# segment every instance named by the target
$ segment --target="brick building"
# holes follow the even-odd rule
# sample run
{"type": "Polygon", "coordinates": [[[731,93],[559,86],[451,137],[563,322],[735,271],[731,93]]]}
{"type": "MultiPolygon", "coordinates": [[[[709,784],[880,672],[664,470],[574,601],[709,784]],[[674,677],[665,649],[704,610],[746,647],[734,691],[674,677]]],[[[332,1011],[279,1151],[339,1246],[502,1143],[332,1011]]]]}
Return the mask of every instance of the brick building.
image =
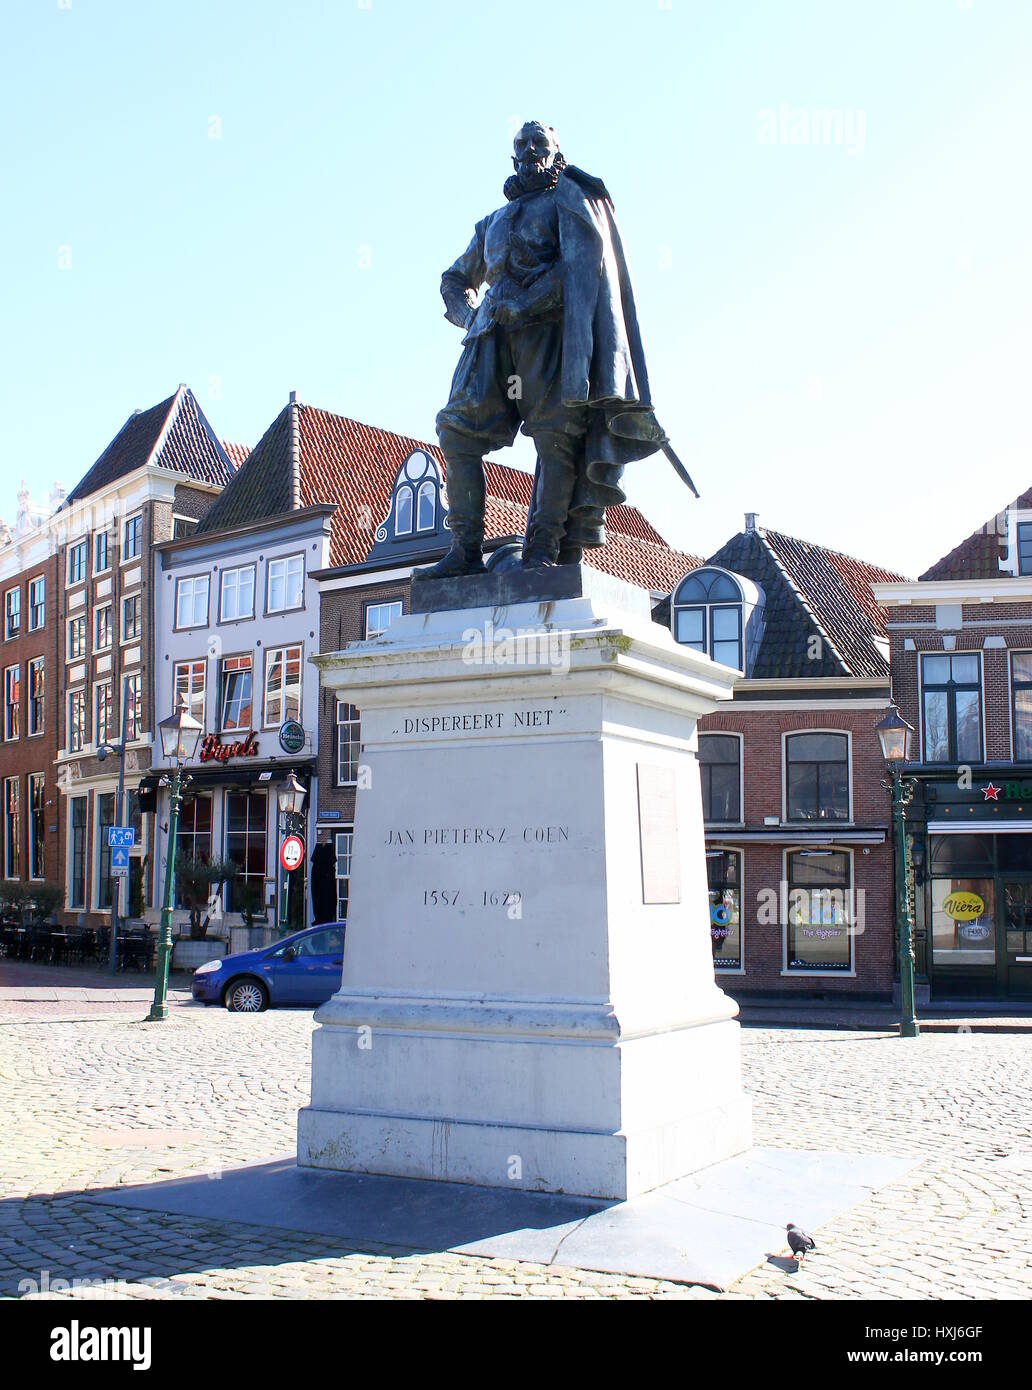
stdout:
{"type": "Polygon", "coordinates": [[[894,972],[894,906],[888,798],[882,785],[884,766],[874,726],[889,704],[888,642],[871,584],[898,576],[837,552],[758,526],[754,514],[746,515],[746,529],[683,578],[654,616],[669,623],[676,639],[744,672],[729,706],[700,720],[699,739],[715,965],[723,987],[735,995],[799,994],[868,997],[890,996],[894,972]]]}
{"type": "Polygon", "coordinates": [[[141,813],[138,785],[151,767],[156,726],[153,549],[157,543],[189,534],[234,473],[234,464],[187,386],[180,386],[171,397],[130,417],[47,524],[56,562],[53,600],[48,613],[58,645],[56,775],[63,802],[59,851],[65,921],[103,927],[110,919],[114,889],[106,831],[116,822],[117,756],[97,757],[100,747],[119,743],[124,726],[126,737],[125,781],[127,822],[137,829],[128,886],[121,903],[123,915],[142,916],[152,875],[153,816],[141,813]]]}
{"type": "MultiPolygon", "coordinates": [[[[28,491],[23,482],[15,526],[0,537],[0,691],[0,899],[7,884],[31,892],[34,885],[57,881],[59,874],[60,803],[55,777],[58,719],[58,643],[54,610],[57,600],[57,562],[47,524],[51,510],[31,507],[28,491]]],[[[51,502],[56,505],[64,495],[57,491],[51,502]]]]}
{"type": "Polygon", "coordinates": [[[913,583],[877,583],[875,593],[887,616],[894,698],[901,713],[915,729],[908,772],[916,779],[916,793],[908,814],[916,913],[915,952],[918,974],[935,996],[1020,998],[1032,995],[1032,489],[960,543],[913,583]]]}

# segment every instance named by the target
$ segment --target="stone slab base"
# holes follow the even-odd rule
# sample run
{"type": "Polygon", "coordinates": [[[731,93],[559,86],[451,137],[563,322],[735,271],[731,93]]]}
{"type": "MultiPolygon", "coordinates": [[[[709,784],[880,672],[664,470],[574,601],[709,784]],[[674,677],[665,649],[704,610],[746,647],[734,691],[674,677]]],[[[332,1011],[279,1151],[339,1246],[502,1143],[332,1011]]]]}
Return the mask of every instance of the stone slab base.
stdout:
{"type": "Polygon", "coordinates": [[[485,1124],[357,1112],[302,1109],[298,1119],[298,1161],[302,1166],[616,1200],[625,1200],[747,1150],[752,1144],[751,1102],[740,1095],[726,1105],[710,1108],[661,1126],[627,1135],[485,1124]]]}

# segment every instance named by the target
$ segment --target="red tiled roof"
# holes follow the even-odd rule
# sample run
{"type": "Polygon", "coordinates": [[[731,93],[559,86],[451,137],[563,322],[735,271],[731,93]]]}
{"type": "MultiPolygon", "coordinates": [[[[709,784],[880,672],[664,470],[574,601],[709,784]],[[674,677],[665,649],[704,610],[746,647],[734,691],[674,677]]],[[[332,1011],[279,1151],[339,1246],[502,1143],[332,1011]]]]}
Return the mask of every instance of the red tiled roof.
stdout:
{"type": "Polygon", "coordinates": [[[1000,524],[1007,511],[1032,509],[1032,488],[1018,497],[996,517],[992,518],[919,576],[920,581],[947,580],[951,579],[968,580],[999,578],[1001,574],[1000,561],[1005,555],[1007,547],[1006,528],[1000,524]]]}
{"type": "Polygon", "coordinates": [[[82,500],[149,463],[181,473],[192,480],[223,488],[233,475],[233,466],[190,389],[182,384],[172,397],[147,410],[135,412],[68,496],[65,505],[82,500]]]}
{"type": "Polygon", "coordinates": [[[245,462],[251,451],[249,445],[222,440],[221,445],[236,470],[245,462]]]}
{"type": "MultiPolygon", "coordinates": [[[[200,531],[214,531],[257,521],[291,509],[292,451],[297,451],[301,507],[334,504],[331,522],[330,564],[340,566],[362,563],[370,550],[375,529],[386,516],[398,467],[414,449],[424,449],[447,473],[440,447],[362,423],[313,406],[299,403],[285,407],[202,521],[200,531]],[[290,418],[296,410],[296,435],[290,418]]],[[[623,504],[607,511],[608,544],[602,550],[588,553],[589,564],[644,587],[666,590],[700,560],[669,549],[638,509],[623,504]]],[[[489,539],[522,534],[533,487],[532,475],[490,460],[486,464],[487,493],[486,530],[489,539]]]]}

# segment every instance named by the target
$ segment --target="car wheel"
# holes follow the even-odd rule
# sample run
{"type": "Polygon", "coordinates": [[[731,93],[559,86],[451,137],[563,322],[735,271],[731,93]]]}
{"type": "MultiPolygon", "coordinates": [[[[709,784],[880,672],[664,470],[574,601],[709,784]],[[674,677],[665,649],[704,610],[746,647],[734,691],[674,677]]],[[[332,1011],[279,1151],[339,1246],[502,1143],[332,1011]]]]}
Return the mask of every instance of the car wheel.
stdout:
{"type": "Polygon", "coordinates": [[[259,980],[249,977],[232,982],[225,992],[225,1007],[232,1012],[250,1013],[262,1011],[268,1007],[268,994],[259,980]]]}

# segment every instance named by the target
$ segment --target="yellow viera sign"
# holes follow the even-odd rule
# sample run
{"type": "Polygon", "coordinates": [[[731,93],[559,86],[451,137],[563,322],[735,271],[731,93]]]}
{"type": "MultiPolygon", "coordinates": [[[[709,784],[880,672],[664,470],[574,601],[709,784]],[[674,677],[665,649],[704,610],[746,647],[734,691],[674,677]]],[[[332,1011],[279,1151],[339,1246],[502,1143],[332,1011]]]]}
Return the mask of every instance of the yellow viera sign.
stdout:
{"type": "Polygon", "coordinates": [[[970,922],[980,917],[985,912],[985,905],[983,900],[978,894],[967,891],[956,891],[949,894],[945,899],[943,905],[944,910],[951,919],[960,922],[970,922]]]}

